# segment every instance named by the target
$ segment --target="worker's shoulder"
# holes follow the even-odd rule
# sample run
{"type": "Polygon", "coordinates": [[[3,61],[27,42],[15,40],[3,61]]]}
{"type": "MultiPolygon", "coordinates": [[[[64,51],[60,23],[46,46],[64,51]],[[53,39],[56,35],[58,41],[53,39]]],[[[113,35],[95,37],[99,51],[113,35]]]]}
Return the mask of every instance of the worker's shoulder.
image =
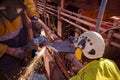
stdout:
{"type": "Polygon", "coordinates": [[[93,67],[96,66],[98,68],[106,68],[104,67],[109,68],[116,68],[117,66],[115,62],[113,60],[105,58],[100,58],[99,60],[95,60],[91,63],[89,64],[93,67]]]}
{"type": "Polygon", "coordinates": [[[101,58],[100,61],[101,62],[109,64],[115,64],[115,62],[113,60],[105,58],[101,58]]]}
{"type": "Polygon", "coordinates": [[[95,67],[93,66],[98,67],[99,65],[99,67],[107,65],[109,66],[110,65],[115,65],[115,62],[112,60],[105,58],[99,58],[101,59],[91,61],[87,66],[95,67]]]}

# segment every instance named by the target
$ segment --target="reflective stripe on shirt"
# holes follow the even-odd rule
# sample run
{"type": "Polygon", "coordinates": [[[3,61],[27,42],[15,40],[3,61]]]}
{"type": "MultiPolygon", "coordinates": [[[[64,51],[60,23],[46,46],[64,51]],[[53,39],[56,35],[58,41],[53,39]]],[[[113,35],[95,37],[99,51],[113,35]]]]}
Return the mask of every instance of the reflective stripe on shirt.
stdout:
{"type": "Polygon", "coordinates": [[[21,21],[21,25],[18,29],[11,33],[3,36],[0,36],[0,41],[3,41],[11,39],[18,35],[18,34],[23,27],[22,23],[21,21]]]}

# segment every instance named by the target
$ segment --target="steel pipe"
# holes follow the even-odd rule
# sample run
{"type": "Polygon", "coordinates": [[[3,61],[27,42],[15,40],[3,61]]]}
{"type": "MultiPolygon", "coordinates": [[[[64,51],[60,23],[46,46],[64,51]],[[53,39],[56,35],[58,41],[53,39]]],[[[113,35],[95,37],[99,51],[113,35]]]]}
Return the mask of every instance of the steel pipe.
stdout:
{"type": "MultiPolygon", "coordinates": [[[[46,12],[52,15],[56,16],[58,15],[48,10],[46,12]]],[[[40,12],[42,12],[43,14],[43,10],[39,9],[39,6],[38,8],[38,12],[41,14],[40,12]]]]}
{"type": "MultiPolygon", "coordinates": [[[[54,9],[58,9],[57,8],[56,6],[52,6],[48,4],[45,5],[48,7],[50,7],[54,9]]],[[[43,5],[45,4],[41,2],[37,2],[38,4],[43,5]]]]}
{"type": "MultiPolygon", "coordinates": [[[[48,7],[46,6],[47,9],[57,13],[57,10],[50,7],[48,7]]],[[[38,5],[38,6],[43,7],[45,5],[39,4],[38,5]]],[[[46,3],[46,5],[47,5],[47,4],[46,3]]]]}
{"type": "Polygon", "coordinates": [[[54,40],[58,39],[58,36],[53,33],[54,32],[50,30],[47,26],[42,20],[38,19],[39,22],[42,26],[43,28],[43,30],[44,28],[47,33],[47,35],[48,33],[51,38],[52,39],[54,40]]]}
{"type": "Polygon", "coordinates": [[[58,15],[50,11],[47,11],[48,13],[52,15],[57,17],[58,15]]]}
{"type": "Polygon", "coordinates": [[[115,42],[113,42],[109,43],[113,46],[114,46],[118,48],[120,48],[120,44],[119,44],[115,42]]]}
{"type": "Polygon", "coordinates": [[[65,12],[74,16],[78,17],[79,19],[79,17],[84,19],[89,20],[93,22],[96,22],[96,19],[93,19],[82,15],[74,12],[68,11],[70,10],[63,9],[63,12],[65,12]]]}
{"type": "MultiPolygon", "coordinates": [[[[71,16],[77,21],[79,22],[79,20],[78,19],[80,19],[75,17],[80,17],[90,21],[90,22],[86,22],[89,23],[91,24],[87,24],[85,22],[85,24],[91,27],[95,28],[95,25],[91,23],[90,23],[92,20],[92,22],[96,22],[96,19],[94,19],[81,15],[74,12],[69,11],[63,8],[61,13],[62,13],[66,12],[64,13],[67,14],[69,17],[70,14],[74,16],[71,16]],[[75,19],[75,18],[76,18],[76,19],[75,19]]],[[[48,4],[46,4],[46,8],[48,13],[54,15],[54,12],[57,13],[58,13],[58,8],[55,7],[48,4]],[[49,12],[52,11],[53,11],[53,12],[49,12]]],[[[112,24],[107,22],[102,21],[101,25],[110,26],[112,24]]],[[[44,3],[38,2],[41,3],[37,5],[43,7],[44,5],[44,3]]],[[[107,29],[101,28],[100,29],[101,31],[105,31],[107,29]]],[[[55,16],[57,16],[56,14],[55,16]]],[[[65,16],[67,15],[65,15],[63,15],[65,16]]],[[[71,18],[71,17],[70,16],[70,18],[71,18]]],[[[83,20],[83,22],[84,22],[84,21],[83,20]]]]}
{"type": "MultiPolygon", "coordinates": [[[[85,19],[85,20],[89,20],[91,22],[95,22],[96,24],[97,20],[95,19],[93,19],[86,16],[84,16],[80,14],[74,12],[68,11],[70,10],[63,9],[63,12],[70,14],[79,18],[79,17],[85,19]]],[[[104,25],[109,26],[113,25],[113,23],[102,21],[101,25],[104,25]]]]}
{"type": "Polygon", "coordinates": [[[64,16],[72,19],[79,22],[87,25],[91,27],[95,28],[95,25],[86,21],[75,17],[65,13],[61,12],[60,14],[64,16]]]}
{"type": "MultiPolygon", "coordinates": [[[[63,9],[63,10],[65,12],[61,12],[60,13],[64,16],[68,17],[75,20],[76,21],[80,22],[89,26],[93,28],[95,28],[95,25],[92,23],[82,20],[81,21],[78,17],[77,19],[78,16],[86,19],[92,21],[96,22],[96,20],[91,18],[89,18],[85,16],[83,16],[79,14],[73,12],[63,9]],[[74,16],[68,15],[70,14],[71,14],[75,15],[74,16]],[[66,13],[63,13],[66,12],[68,12],[66,13]],[[66,14],[68,13],[70,13],[68,14],[66,14]]],[[[56,12],[57,14],[58,11],[53,9],[50,7],[46,7],[47,11],[47,13],[54,15],[56,13],[53,13],[56,12]],[[53,12],[49,12],[51,11],[49,10],[53,11],[53,12]]],[[[101,31],[105,31],[107,29],[101,28],[100,29],[101,31]]],[[[56,17],[57,15],[58,14],[55,15],[56,17]]],[[[41,6],[40,4],[39,6],[41,6]]]]}
{"type": "MultiPolygon", "coordinates": [[[[87,25],[88,26],[93,27],[91,28],[95,28],[95,24],[93,24],[84,20],[77,18],[68,14],[61,12],[60,14],[67,17],[79,22],[87,25]]],[[[101,31],[105,31],[105,29],[104,28],[100,28],[101,31]]]]}
{"type": "Polygon", "coordinates": [[[38,12],[42,12],[43,14],[43,10],[42,9],[38,9],[37,8],[38,12]]]}
{"type": "Polygon", "coordinates": [[[68,80],[70,78],[70,74],[68,73],[66,68],[61,59],[58,55],[54,55],[56,56],[54,58],[61,71],[62,73],[63,71],[63,73],[66,77],[68,80]]]}
{"type": "Polygon", "coordinates": [[[64,18],[62,17],[60,17],[60,19],[74,26],[79,29],[83,30],[84,31],[90,31],[77,24],[64,18]]]}
{"type": "Polygon", "coordinates": [[[38,9],[44,10],[44,8],[40,6],[37,6],[38,9]]]}
{"type": "Polygon", "coordinates": [[[66,0],[61,0],[61,7],[63,10],[65,3],[64,5],[65,1],[66,0]]]}
{"type": "Polygon", "coordinates": [[[120,39],[120,34],[116,33],[113,33],[113,37],[118,38],[116,39],[120,39]]]}
{"type": "MultiPolygon", "coordinates": [[[[55,38],[54,39],[59,37],[53,33],[52,32],[48,27],[49,26],[45,25],[39,18],[38,22],[39,21],[43,28],[51,37],[51,39],[55,38]],[[51,32],[52,34],[55,36],[51,36],[51,32]]],[[[83,67],[81,63],[75,61],[78,61],[74,59],[73,62],[73,64],[79,68],[80,69],[83,67]]],[[[72,59],[74,55],[73,56],[69,56],[70,55],[72,54],[67,54],[69,57],[71,59],[72,59]]],[[[67,77],[69,78],[68,74],[67,77]]],[[[66,74],[65,71],[64,73],[66,74]]],[[[59,41],[60,41],[60,40],[59,39],[59,41]]],[[[59,56],[58,55],[58,57],[59,57],[59,56]]],[[[62,67],[61,66],[61,68],[62,68],[62,67]]],[[[62,80],[63,80],[63,79],[62,78],[62,80]]]]}
{"type": "Polygon", "coordinates": [[[107,0],[102,0],[99,12],[98,17],[96,24],[96,26],[95,31],[98,32],[99,32],[99,28],[100,28],[103,17],[105,10],[107,2],[107,0]]]}
{"type": "MultiPolygon", "coordinates": [[[[97,20],[95,19],[90,18],[79,14],[74,12],[72,12],[63,8],[62,11],[77,17],[80,17],[93,22],[97,22],[97,20]]],[[[53,11],[56,12],[57,12],[58,8],[57,8],[54,6],[52,6],[48,4],[46,4],[46,8],[48,8],[48,9],[53,11]]],[[[108,22],[102,21],[102,23],[100,24],[108,26],[113,25],[113,24],[108,22]]],[[[38,4],[39,6],[43,6],[43,4],[38,4]]]]}

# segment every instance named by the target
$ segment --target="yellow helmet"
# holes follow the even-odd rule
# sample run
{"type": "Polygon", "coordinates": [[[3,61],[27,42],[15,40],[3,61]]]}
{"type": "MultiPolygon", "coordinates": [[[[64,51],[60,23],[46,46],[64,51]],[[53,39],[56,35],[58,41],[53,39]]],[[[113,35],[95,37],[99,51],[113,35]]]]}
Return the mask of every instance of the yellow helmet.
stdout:
{"type": "MultiPolygon", "coordinates": [[[[98,33],[93,31],[89,31],[84,33],[80,36],[79,37],[76,43],[75,42],[75,47],[76,47],[80,48],[85,56],[90,59],[94,59],[102,57],[104,53],[105,47],[105,43],[103,37],[98,33]]],[[[79,51],[78,48],[77,50],[79,51]]],[[[81,50],[80,53],[81,55],[81,50]]],[[[78,56],[78,51],[77,54],[78,56]]]]}

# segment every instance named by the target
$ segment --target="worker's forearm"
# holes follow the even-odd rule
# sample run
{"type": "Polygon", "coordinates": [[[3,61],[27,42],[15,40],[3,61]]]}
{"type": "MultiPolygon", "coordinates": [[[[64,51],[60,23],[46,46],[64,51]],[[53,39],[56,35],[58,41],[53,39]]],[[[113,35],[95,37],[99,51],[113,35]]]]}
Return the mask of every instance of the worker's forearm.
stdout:
{"type": "Polygon", "coordinates": [[[8,46],[4,44],[0,44],[0,58],[6,51],[8,46]]]}
{"type": "Polygon", "coordinates": [[[13,54],[15,50],[15,48],[7,47],[6,51],[5,52],[6,54],[13,55],[13,54]]]}

